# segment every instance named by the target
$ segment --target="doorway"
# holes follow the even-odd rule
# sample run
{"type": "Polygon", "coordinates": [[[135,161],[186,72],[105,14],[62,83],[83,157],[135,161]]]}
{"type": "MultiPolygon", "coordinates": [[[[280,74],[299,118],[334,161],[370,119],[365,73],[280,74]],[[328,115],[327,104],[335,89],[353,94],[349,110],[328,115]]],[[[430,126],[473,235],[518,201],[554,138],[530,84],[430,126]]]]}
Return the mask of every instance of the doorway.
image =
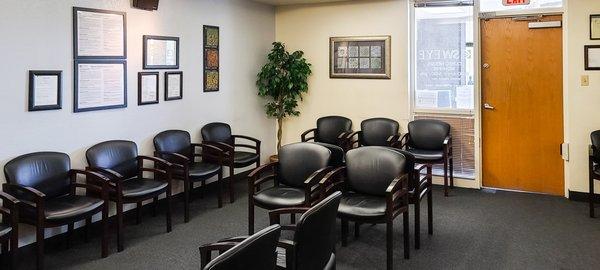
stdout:
{"type": "MultiPolygon", "coordinates": [[[[494,18],[481,20],[481,89],[482,153],[482,184],[486,187],[559,195],[564,195],[564,165],[561,154],[561,145],[564,141],[563,126],[563,71],[562,28],[530,28],[531,19],[527,18],[494,18]]],[[[562,21],[562,15],[536,17],[535,22],[562,21]]]]}

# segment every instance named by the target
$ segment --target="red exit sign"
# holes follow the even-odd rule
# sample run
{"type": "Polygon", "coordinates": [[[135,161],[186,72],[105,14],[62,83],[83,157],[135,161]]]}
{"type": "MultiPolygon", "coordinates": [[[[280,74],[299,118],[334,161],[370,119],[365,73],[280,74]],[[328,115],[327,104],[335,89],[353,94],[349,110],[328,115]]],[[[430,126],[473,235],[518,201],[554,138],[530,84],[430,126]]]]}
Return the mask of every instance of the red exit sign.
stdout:
{"type": "Polygon", "coordinates": [[[503,5],[506,6],[524,5],[528,5],[530,4],[530,0],[503,0],[503,5]]]}

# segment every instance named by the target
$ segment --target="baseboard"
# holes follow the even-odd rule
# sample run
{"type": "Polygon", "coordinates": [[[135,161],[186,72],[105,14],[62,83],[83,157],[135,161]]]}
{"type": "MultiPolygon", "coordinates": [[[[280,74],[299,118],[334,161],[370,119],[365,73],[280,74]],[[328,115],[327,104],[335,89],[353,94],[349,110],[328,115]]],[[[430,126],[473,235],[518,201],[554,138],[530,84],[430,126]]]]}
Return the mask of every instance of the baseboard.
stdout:
{"type": "MultiPolygon", "coordinates": [[[[582,202],[589,202],[589,193],[583,192],[578,192],[569,190],[569,200],[573,201],[582,202]]],[[[594,202],[596,203],[600,203],[600,194],[595,194],[594,198],[594,202]]]]}

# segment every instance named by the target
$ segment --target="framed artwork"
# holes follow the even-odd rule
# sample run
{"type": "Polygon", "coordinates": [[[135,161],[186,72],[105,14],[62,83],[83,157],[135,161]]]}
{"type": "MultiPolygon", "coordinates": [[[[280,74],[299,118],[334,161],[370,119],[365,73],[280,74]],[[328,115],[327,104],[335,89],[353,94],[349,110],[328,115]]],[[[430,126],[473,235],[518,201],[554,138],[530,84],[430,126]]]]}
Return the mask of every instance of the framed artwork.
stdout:
{"type": "Polygon", "coordinates": [[[590,15],[590,39],[593,40],[600,40],[600,14],[593,14],[595,15],[590,15]]]}
{"type": "Polygon", "coordinates": [[[62,71],[47,71],[31,70],[29,73],[29,87],[28,110],[31,111],[54,110],[62,108],[62,71]]]}
{"type": "Polygon", "coordinates": [[[330,38],[330,78],[347,78],[370,79],[391,79],[391,36],[374,36],[372,37],[334,37],[330,38]]]}
{"type": "Polygon", "coordinates": [[[588,45],[584,47],[585,53],[585,60],[584,58],[585,64],[585,70],[600,70],[600,45],[588,45]]]}
{"type": "Polygon", "coordinates": [[[182,99],[183,93],[183,73],[179,71],[177,72],[165,72],[165,99],[166,101],[182,99]]]}
{"type": "Polygon", "coordinates": [[[219,71],[219,27],[215,26],[209,26],[205,25],[203,29],[204,37],[204,92],[214,92],[219,91],[220,78],[219,77],[220,72],[219,71]]]}
{"type": "Polygon", "coordinates": [[[86,59],[84,60],[75,60],[74,85],[74,112],[80,112],[119,108],[123,108],[127,107],[127,67],[126,60],[112,59],[114,60],[98,60],[86,59]]]}
{"type": "Polygon", "coordinates": [[[144,35],[143,38],[143,69],[179,69],[179,37],[156,36],[144,35]]]}
{"type": "Polygon", "coordinates": [[[74,59],[125,59],[127,50],[126,45],[126,13],[115,11],[85,8],[73,7],[73,27],[74,59]]]}
{"type": "Polygon", "coordinates": [[[159,72],[138,72],[138,105],[142,105],[157,104],[159,103],[159,72]]]}

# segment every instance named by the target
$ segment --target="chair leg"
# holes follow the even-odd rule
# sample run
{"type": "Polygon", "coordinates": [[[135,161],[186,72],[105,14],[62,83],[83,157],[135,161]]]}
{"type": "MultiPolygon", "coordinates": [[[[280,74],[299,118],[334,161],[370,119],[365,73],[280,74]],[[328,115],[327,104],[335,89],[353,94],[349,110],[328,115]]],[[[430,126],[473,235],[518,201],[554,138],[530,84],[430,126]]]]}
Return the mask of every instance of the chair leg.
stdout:
{"type": "MultiPolygon", "coordinates": [[[[415,230],[414,234],[415,240],[415,249],[420,249],[420,199],[417,197],[414,206],[414,222],[415,230]]],[[[417,193],[416,196],[419,196],[417,193]]]]}
{"type": "Polygon", "coordinates": [[[10,260],[11,269],[16,270],[18,265],[18,257],[19,253],[18,246],[18,239],[19,237],[18,228],[13,228],[13,229],[10,241],[10,248],[11,256],[10,260]]]}
{"type": "Polygon", "coordinates": [[[355,238],[359,238],[360,236],[360,224],[359,222],[355,222],[354,225],[355,225],[354,228],[354,234],[355,238]]]}
{"type": "MultiPolygon", "coordinates": [[[[393,220],[388,220],[386,226],[386,248],[387,256],[386,254],[387,261],[386,266],[387,264],[387,270],[393,270],[393,220]]],[[[406,245],[405,248],[406,250],[406,245]]]]}
{"type": "MultiPolygon", "coordinates": [[[[101,249],[101,257],[105,259],[108,255],[108,220],[109,209],[108,202],[106,202],[103,207],[101,224],[102,228],[101,249]]],[[[89,225],[86,225],[86,229],[87,227],[89,225]]],[[[91,216],[89,219],[90,219],[91,222],[91,216]]],[[[87,224],[87,220],[86,218],[86,222],[87,224]]]]}
{"type": "Polygon", "coordinates": [[[444,196],[447,197],[448,197],[448,160],[446,159],[444,159],[444,196]]]}
{"type": "Polygon", "coordinates": [[[72,238],[74,227],[74,223],[69,223],[67,227],[66,242],[67,249],[70,249],[71,247],[72,242],[72,238]]]}
{"type": "Polygon", "coordinates": [[[140,201],[141,202],[137,202],[136,213],[136,223],[138,226],[141,222],[141,218],[142,202],[140,201]]]}
{"type": "MultiPolygon", "coordinates": [[[[199,197],[202,199],[204,198],[206,186],[206,180],[202,180],[201,183],[200,193],[199,197]]],[[[193,190],[193,182],[190,182],[190,190],[193,190]]]]}
{"type": "Polygon", "coordinates": [[[403,227],[404,253],[404,257],[405,259],[409,259],[410,249],[409,228],[409,212],[407,209],[407,211],[403,213],[403,227]]]}
{"type": "Polygon", "coordinates": [[[253,200],[251,195],[249,195],[248,212],[248,234],[250,235],[254,234],[254,205],[252,200],[253,200]]]}
{"type": "Polygon", "coordinates": [[[454,165],[454,161],[453,157],[450,157],[449,171],[450,177],[450,186],[453,190],[454,186],[454,178],[453,173],[454,165]]]}
{"type": "Polygon", "coordinates": [[[427,196],[428,215],[428,234],[431,235],[433,234],[433,217],[432,192],[431,187],[430,185],[429,190],[427,196]]]}
{"type": "Polygon", "coordinates": [[[158,208],[158,204],[159,204],[158,200],[158,196],[157,196],[153,198],[153,209],[152,213],[153,217],[156,217],[157,216],[158,208]]]}
{"type": "Polygon", "coordinates": [[[166,219],[167,233],[171,232],[172,230],[172,196],[171,186],[168,186],[166,190],[166,198],[167,204],[166,215],[166,219]]]}
{"type": "Polygon", "coordinates": [[[83,229],[84,231],[84,241],[85,243],[89,243],[89,227],[90,227],[92,222],[92,218],[90,217],[89,217],[85,219],[85,225],[83,229]]]}
{"type": "Polygon", "coordinates": [[[342,246],[345,247],[347,246],[347,241],[349,229],[349,221],[345,219],[342,219],[341,222],[341,236],[342,246]]]}
{"type": "Polygon", "coordinates": [[[185,181],[184,184],[184,221],[185,223],[189,222],[189,210],[190,192],[190,186],[188,181],[185,181]]]}
{"type": "Polygon", "coordinates": [[[40,270],[44,268],[44,229],[43,224],[38,224],[36,227],[36,246],[37,250],[36,253],[37,269],[40,270]]]}
{"type": "Polygon", "coordinates": [[[229,181],[229,189],[230,203],[234,203],[234,195],[233,184],[235,177],[234,170],[234,166],[232,165],[228,168],[230,168],[229,181]]]}
{"type": "Polygon", "coordinates": [[[593,218],[595,217],[594,202],[594,193],[595,195],[594,186],[594,179],[592,175],[592,173],[590,170],[589,183],[589,199],[588,197],[589,203],[590,213],[590,217],[593,218]]]}
{"type": "Polygon", "coordinates": [[[124,251],[123,236],[124,225],[123,220],[123,206],[122,202],[117,202],[116,206],[117,210],[117,248],[118,252],[124,251]]]}
{"type": "Polygon", "coordinates": [[[1,249],[1,254],[2,252],[0,259],[0,267],[1,267],[6,264],[7,265],[8,265],[9,259],[9,249],[8,240],[0,243],[1,249]]]}
{"type": "Polygon", "coordinates": [[[290,220],[291,224],[295,224],[296,222],[296,215],[292,213],[290,216],[290,220]]]}
{"type": "Polygon", "coordinates": [[[222,208],[223,203],[222,194],[222,174],[223,176],[222,170],[221,170],[218,175],[217,186],[218,184],[218,196],[217,194],[218,200],[218,208],[222,208]]]}

